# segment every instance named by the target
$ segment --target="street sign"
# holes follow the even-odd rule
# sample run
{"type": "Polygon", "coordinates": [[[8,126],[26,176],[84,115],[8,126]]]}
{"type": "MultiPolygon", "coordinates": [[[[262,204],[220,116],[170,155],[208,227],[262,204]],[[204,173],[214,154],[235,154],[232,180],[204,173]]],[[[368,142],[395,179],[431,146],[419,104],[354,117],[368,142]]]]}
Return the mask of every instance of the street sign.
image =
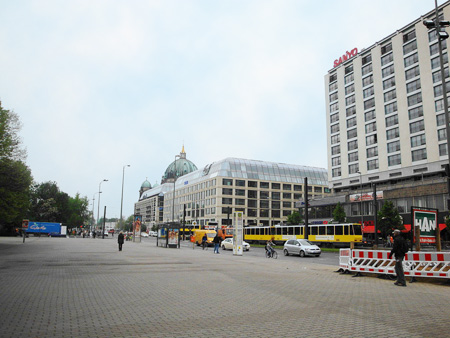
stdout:
{"type": "Polygon", "coordinates": [[[29,221],[30,220],[23,220],[22,223],[22,229],[26,230],[28,229],[29,221]]]}

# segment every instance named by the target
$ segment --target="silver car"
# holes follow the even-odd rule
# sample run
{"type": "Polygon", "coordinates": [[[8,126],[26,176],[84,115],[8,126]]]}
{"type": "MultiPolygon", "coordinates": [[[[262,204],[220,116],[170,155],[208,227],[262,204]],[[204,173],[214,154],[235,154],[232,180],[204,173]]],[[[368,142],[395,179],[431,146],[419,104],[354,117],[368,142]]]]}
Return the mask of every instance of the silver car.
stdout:
{"type": "Polygon", "coordinates": [[[283,251],[285,256],[292,254],[299,255],[300,257],[309,256],[314,256],[318,257],[321,253],[321,249],[313,243],[305,239],[292,239],[285,242],[283,251]]]}

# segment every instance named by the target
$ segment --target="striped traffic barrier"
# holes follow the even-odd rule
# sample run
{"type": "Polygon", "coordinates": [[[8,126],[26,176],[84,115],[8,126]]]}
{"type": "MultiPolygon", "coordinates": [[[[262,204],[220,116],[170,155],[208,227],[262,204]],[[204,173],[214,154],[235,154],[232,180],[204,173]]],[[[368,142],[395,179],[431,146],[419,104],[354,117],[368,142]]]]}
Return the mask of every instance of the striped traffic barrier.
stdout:
{"type": "MultiPolygon", "coordinates": [[[[340,249],[340,268],[344,270],[360,273],[374,273],[395,275],[395,258],[389,259],[389,255],[390,251],[381,250],[340,249]]],[[[404,271],[405,276],[418,277],[450,278],[450,252],[408,252],[405,256],[403,263],[404,271]]]]}

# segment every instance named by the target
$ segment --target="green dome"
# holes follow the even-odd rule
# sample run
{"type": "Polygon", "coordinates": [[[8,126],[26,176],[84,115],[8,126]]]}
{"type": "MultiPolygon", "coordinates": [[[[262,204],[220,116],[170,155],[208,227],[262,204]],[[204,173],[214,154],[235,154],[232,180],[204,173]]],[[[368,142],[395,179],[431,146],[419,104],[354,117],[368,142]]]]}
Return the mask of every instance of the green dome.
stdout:
{"type": "Polygon", "coordinates": [[[187,159],[186,158],[186,154],[184,150],[184,145],[182,151],[180,154],[180,158],[173,161],[167,168],[162,178],[161,184],[167,182],[168,180],[173,181],[173,177],[178,178],[182,176],[192,172],[198,170],[195,164],[187,159]]]}
{"type": "Polygon", "coordinates": [[[151,189],[152,187],[149,181],[147,180],[146,180],[142,183],[141,188],[142,189],[151,189]]]}

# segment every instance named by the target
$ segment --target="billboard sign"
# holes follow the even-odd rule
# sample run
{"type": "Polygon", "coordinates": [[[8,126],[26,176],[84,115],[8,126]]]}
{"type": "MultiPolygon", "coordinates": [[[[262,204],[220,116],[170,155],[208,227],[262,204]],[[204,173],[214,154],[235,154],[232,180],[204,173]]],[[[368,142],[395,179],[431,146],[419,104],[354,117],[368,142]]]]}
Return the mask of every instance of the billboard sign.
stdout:
{"type": "MultiPolygon", "coordinates": [[[[374,200],[374,196],[373,192],[365,192],[367,193],[359,194],[353,194],[349,196],[349,202],[355,202],[368,201],[372,201],[374,200]]],[[[377,200],[383,199],[383,191],[378,191],[377,190],[376,195],[377,200]]]]}
{"type": "Polygon", "coordinates": [[[421,208],[412,208],[412,218],[414,221],[414,226],[420,228],[420,243],[435,243],[436,241],[437,212],[437,210],[421,208]]]}

